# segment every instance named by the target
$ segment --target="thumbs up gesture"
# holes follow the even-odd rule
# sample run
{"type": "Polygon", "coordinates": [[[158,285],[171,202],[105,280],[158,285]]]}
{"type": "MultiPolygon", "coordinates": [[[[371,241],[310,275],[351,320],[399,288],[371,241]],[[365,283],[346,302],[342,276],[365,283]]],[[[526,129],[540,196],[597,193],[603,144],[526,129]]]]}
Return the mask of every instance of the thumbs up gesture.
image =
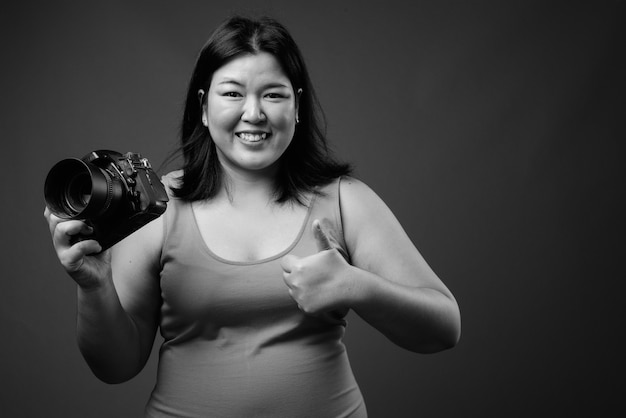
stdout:
{"type": "Polygon", "coordinates": [[[350,271],[352,267],[348,262],[348,257],[332,234],[330,227],[315,219],[312,224],[313,232],[319,252],[307,257],[299,257],[292,255],[286,255],[281,261],[284,279],[291,296],[303,312],[313,315],[320,315],[332,311],[345,313],[349,307],[348,302],[351,293],[350,276],[350,271]]]}

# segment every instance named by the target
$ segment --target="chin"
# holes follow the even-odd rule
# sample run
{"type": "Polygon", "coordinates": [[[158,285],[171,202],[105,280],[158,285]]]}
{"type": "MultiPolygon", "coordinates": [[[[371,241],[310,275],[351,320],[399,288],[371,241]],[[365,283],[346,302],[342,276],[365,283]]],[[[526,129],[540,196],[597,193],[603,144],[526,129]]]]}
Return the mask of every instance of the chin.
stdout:
{"type": "Polygon", "coordinates": [[[260,173],[265,172],[272,172],[276,171],[277,166],[276,162],[258,161],[242,161],[239,165],[240,168],[247,171],[260,173]]]}

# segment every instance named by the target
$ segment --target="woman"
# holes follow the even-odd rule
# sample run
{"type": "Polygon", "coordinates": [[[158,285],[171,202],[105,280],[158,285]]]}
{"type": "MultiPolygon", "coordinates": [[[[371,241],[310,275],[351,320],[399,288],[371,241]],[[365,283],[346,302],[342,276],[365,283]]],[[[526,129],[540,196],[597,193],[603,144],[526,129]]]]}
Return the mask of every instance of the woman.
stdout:
{"type": "Polygon", "coordinates": [[[460,312],[453,296],[426,263],[385,204],[366,184],[348,176],[349,168],[330,159],[317,116],[315,96],[300,52],[285,28],[272,19],[251,20],[237,17],[225,21],[213,34],[198,57],[188,91],[182,127],[183,169],[163,178],[171,196],[166,213],[104,253],[95,240],[73,241],[74,235],[91,233],[89,227],[81,221],[62,221],[46,210],[55,248],[63,266],[78,285],[78,346],[97,377],[110,383],[128,381],[142,369],[150,353],[157,327],[163,336],[157,382],[146,408],[146,416],[287,417],[366,417],[366,409],[342,343],[346,313],[351,309],[398,345],[416,352],[434,352],[455,346],[460,334],[460,312]]]}

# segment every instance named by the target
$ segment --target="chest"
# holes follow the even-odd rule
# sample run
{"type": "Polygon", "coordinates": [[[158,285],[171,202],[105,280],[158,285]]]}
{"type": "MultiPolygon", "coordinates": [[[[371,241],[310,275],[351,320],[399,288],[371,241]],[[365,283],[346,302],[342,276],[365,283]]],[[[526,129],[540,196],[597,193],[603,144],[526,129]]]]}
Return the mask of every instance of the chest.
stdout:
{"type": "Polygon", "coordinates": [[[226,260],[247,262],[261,260],[272,257],[283,252],[291,247],[300,236],[308,221],[309,211],[308,207],[297,205],[285,205],[281,207],[264,206],[250,207],[235,207],[225,203],[211,204],[197,204],[192,207],[193,214],[200,234],[207,247],[216,255],[226,260]]]}

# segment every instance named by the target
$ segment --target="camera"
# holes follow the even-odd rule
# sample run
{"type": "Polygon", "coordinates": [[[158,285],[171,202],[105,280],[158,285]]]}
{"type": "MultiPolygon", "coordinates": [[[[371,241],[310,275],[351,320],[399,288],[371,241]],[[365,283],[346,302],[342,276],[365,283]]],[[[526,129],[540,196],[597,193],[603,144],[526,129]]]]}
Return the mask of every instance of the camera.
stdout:
{"type": "Polygon", "coordinates": [[[98,150],[90,153],[81,159],[73,158],[64,159],[53,166],[46,178],[44,188],[45,201],[51,212],[60,218],[84,221],[95,230],[91,236],[79,236],[77,240],[94,239],[99,242],[103,250],[109,248],[146,224],[160,216],[166,209],[168,198],[165,188],[153,170],[148,160],[137,153],[130,152],[123,154],[108,150],[98,150]]]}

